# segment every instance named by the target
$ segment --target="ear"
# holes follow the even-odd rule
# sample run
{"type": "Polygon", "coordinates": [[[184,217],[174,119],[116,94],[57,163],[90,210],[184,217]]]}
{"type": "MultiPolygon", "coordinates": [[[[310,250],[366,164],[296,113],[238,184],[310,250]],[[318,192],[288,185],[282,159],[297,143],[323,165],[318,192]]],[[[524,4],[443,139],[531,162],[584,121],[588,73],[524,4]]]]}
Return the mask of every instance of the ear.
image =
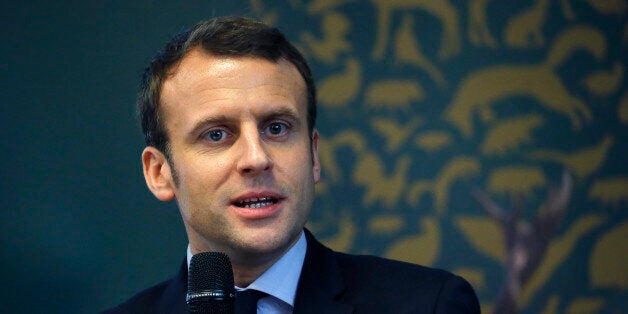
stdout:
{"type": "Polygon", "coordinates": [[[156,198],[162,201],[171,201],[175,196],[175,185],[172,176],[172,171],[166,157],[161,151],[154,147],[148,146],[142,151],[142,157],[143,171],[146,183],[151,192],[155,195],[156,198]]]}
{"type": "Polygon", "coordinates": [[[318,130],[313,130],[311,143],[312,147],[311,147],[313,163],[313,172],[314,182],[317,183],[321,180],[320,179],[321,167],[318,152],[318,139],[319,135],[317,131],[318,130]]]}

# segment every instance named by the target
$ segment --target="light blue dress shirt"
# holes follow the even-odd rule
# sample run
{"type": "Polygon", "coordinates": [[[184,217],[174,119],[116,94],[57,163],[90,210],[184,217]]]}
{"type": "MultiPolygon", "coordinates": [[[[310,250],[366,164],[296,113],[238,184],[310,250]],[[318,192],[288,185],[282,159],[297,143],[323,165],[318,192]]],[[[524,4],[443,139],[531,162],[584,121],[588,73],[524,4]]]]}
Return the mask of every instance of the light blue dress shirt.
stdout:
{"type": "MultiPolygon", "coordinates": [[[[261,298],[258,303],[257,314],[282,313],[293,313],[295,295],[307,248],[307,242],[303,231],[300,237],[295,245],[264,273],[247,287],[242,288],[236,286],[235,289],[240,290],[253,289],[267,293],[268,296],[261,298]]],[[[189,266],[192,255],[190,247],[188,244],[187,255],[187,262],[189,266]]]]}

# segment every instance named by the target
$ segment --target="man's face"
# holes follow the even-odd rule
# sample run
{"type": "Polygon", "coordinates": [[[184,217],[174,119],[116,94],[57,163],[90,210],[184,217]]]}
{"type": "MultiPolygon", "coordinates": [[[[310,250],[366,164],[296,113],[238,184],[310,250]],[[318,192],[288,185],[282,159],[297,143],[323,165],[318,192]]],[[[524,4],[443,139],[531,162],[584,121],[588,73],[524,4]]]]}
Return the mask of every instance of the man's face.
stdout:
{"type": "Polygon", "coordinates": [[[172,178],[173,171],[155,149],[149,147],[144,151],[143,160],[147,182],[157,197],[165,201],[176,196],[193,253],[204,251],[223,251],[239,262],[252,261],[262,255],[272,259],[278,258],[296,242],[312,208],[315,183],[319,181],[320,171],[317,149],[318,134],[314,131],[311,141],[307,123],[306,87],[303,79],[295,67],[284,59],[276,63],[259,58],[213,56],[194,48],[174,69],[173,74],[164,83],[161,95],[161,111],[169,138],[172,162],[178,178],[177,183],[172,178]],[[162,180],[150,183],[151,172],[162,180]],[[151,160],[160,166],[150,171],[151,160]]]}

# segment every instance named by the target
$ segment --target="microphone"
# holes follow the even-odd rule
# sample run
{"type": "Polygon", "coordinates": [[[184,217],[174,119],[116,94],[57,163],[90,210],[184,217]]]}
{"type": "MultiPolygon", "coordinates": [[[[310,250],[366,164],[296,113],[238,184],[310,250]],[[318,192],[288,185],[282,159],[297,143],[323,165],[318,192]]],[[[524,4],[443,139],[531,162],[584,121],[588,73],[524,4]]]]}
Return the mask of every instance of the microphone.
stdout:
{"type": "Polygon", "coordinates": [[[226,254],[218,252],[204,252],[192,256],[188,274],[188,291],[186,297],[187,308],[189,313],[234,313],[234,305],[235,293],[233,272],[229,257],[226,254]]]}

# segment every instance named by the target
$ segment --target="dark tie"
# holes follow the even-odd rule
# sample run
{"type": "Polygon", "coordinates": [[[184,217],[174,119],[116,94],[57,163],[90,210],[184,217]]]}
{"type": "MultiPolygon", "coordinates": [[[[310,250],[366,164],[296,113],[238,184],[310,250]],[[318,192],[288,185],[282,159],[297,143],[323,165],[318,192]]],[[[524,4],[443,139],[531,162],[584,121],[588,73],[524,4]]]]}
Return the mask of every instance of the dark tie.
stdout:
{"type": "Polygon", "coordinates": [[[259,299],[267,295],[266,293],[257,290],[249,289],[242,291],[236,291],[235,310],[235,314],[253,314],[257,313],[257,303],[259,299]]]}

